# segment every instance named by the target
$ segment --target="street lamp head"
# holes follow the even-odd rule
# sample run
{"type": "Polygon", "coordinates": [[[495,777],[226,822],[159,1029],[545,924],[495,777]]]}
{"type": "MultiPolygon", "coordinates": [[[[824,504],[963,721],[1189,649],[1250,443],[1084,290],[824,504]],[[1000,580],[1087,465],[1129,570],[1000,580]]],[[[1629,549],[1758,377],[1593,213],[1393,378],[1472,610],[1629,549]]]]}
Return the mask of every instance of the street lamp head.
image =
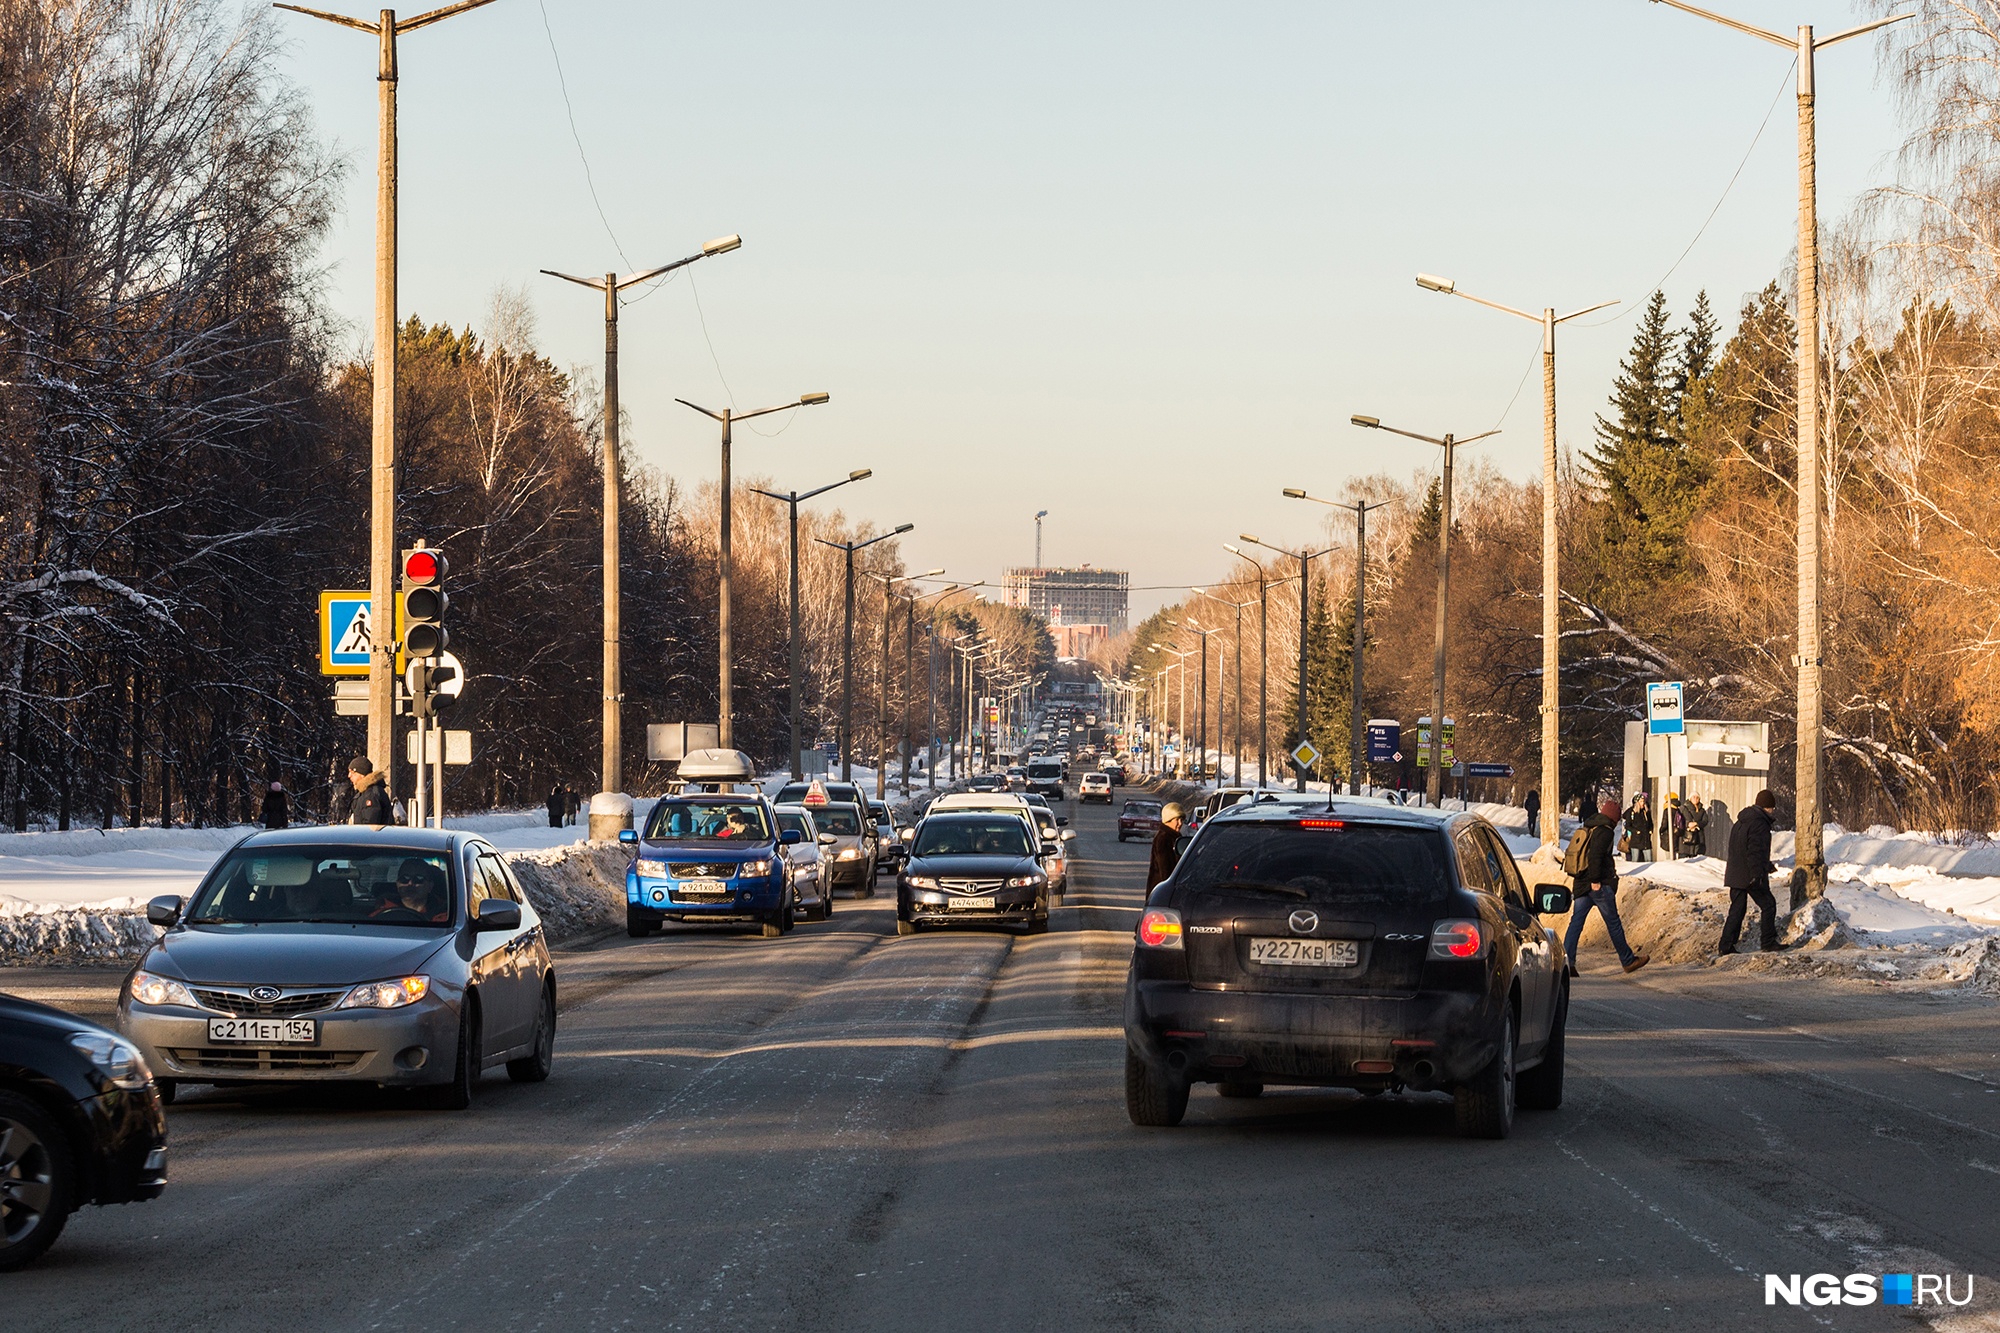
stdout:
{"type": "Polygon", "coordinates": [[[1307,495],[1304,489],[1287,487],[1282,490],[1283,496],[1287,498],[1306,499],[1307,495]]]}
{"type": "Polygon", "coordinates": [[[865,468],[850,472],[848,476],[848,481],[857,481],[866,479],[872,476],[872,469],[865,468]]]}
{"type": "Polygon", "coordinates": [[[946,571],[941,567],[930,569],[921,575],[907,576],[915,579],[930,578],[941,575],[946,571]]]}
{"type": "Polygon", "coordinates": [[[1254,535],[1248,534],[1239,534],[1239,540],[1248,543],[1262,545],[1260,539],[1254,535]]]}
{"type": "Polygon", "coordinates": [[[896,527],[893,531],[893,535],[899,535],[913,530],[915,525],[912,523],[905,523],[896,527]]]}
{"type": "Polygon", "coordinates": [[[703,256],[708,256],[725,253],[738,249],[743,244],[740,235],[733,234],[711,240],[703,245],[702,250],[703,256]]]}
{"type": "Polygon", "coordinates": [[[1230,543],[1226,542],[1221,544],[1225,551],[1237,555],[1242,555],[1243,553],[1240,548],[1230,543]]]}
{"type": "Polygon", "coordinates": [[[800,399],[800,405],[817,405],[827,403],[830,399],[830,394],[826,392],[814,392],[803,394],[800,399]]]}
{"type": "Polygon", "coordinates": [[[1047,517],[1050,511],[1042,510],[1036,513],[1034,517],[1037,520],[1047,517]]]}
{"type": "Polygon", "coordinates": [[[1455,292],[1455,282],[1450,279],[1421,273],[1416,276],[1416,281],[1419,286],[1428,290],[1443,293],[1450,294],[1455,292]]]}
{"type": "Polygon", "coordinates": [[[1365,428],[1381,428],[1381,423],[1379,418],[1361,415],[1353,415],[1350,419],[1353,425],[1365,428]]]}

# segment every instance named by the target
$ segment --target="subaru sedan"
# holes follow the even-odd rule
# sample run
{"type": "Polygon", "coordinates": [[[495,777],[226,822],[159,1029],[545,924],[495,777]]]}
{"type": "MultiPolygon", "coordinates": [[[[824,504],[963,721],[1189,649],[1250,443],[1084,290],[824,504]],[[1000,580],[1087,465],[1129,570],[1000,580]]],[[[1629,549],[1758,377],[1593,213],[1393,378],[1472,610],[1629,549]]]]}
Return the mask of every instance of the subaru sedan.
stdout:
{"type": "Polygon", "coordinates": [[[1181,1121],[1192,1082],[1217,1083],[1225,1097],[1256,1097],[1270,1084],[1449,1092],[1461,1132],[1475,1137],[1505,1138],[1518,1106],[1552,1110],[1561,1103],[1567,990],[1559,947],[1537,916],[1568,911],[1568,889],[1544,884],[1531,897],[1496,830],[1476,816],[1358,802],[1239,804],[1216,813],[1189,845],[1171,876],[1153,890],[1139,920],[1125,1003],[1127,1110],[1134,1124],[1165,1127],[1181,1121]]]}
{"type": "Polygon", "coordinates": [[[188,901],[172,895],[151,900],[146,915],[166,932],[144,954],[120,991],[117,1028],[139,1048],[167,1102],[181,1085],[340,1080],[416,1089],[435,1106],[462,1110],[483,1070],[503,1064],[514,1081],[541,1082],[551,1071],[556,1019],[555,979],[541,921],[495,849],[464,832],[336,826],[263,832],[247,837],[220,858],[188,901]]]}

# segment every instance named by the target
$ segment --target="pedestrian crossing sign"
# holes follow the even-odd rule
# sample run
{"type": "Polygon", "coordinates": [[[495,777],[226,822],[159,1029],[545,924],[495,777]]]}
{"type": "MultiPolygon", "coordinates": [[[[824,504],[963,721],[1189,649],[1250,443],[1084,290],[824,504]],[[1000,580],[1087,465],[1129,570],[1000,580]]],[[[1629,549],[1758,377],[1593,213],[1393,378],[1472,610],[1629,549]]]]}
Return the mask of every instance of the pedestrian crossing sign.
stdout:
{"type": "MultiPolygon", "coordinates": [[[[324,590],[320,593],[319,628],[321,674],[332,676],[365,676],[369,673],[372,623],[370,593],[365,590],[324,590]]],[[[396,598],[396,638],[400,640],[403,621],[402,599],[399,593],[396,598]]],[[[404,668],[403,655],[398,651],[396,669],[399,674],[404,668]]]]}
{"type": "Polygon", "coordinates": [[[1308,772],[1312,771],[1322,755],[1309,740],[1303,740],[1289,754],[1299,769],[1308,772]]]}

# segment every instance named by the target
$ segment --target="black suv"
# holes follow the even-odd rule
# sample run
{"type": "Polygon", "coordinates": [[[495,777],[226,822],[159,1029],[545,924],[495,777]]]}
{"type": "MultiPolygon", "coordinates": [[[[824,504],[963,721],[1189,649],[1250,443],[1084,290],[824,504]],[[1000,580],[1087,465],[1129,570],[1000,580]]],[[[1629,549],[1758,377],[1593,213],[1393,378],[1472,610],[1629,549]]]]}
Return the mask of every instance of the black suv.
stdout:
{"type": "Polygon", "coordinates": [[[26,1265],[53,1244],[74,1210],[87,1204],[111,1204],[153,1199],[164,1191],[166,1174],[166,1126],[160,1098],[139,1051],[116,1032],[55,1009],[0,993],[0,1271],[26,1265]]]}
{"type": "Polygon", "coordinates": [[[1127,1108],[1134,1124],[1169,1127],[1182,1120],[1191,1082],[1219,1082],[1223,1096],[1255,1097],[1269,1084],[1453,1092],[1459,1129],[1468,1136],[1501,1138],[1510,1131],[1515,1105],[1553,1110],[1561,1101],[1567,991],[1562,952],[1537,916],[1568,911],[1569,889],[1545,884],[1531,897],[1496,830],[1477,816],[1359,802],[1258,801],[1229,806],[1205,823],[1168,879],[1153,889],[1138,925],[1125,1007],[1127,1108]]]}

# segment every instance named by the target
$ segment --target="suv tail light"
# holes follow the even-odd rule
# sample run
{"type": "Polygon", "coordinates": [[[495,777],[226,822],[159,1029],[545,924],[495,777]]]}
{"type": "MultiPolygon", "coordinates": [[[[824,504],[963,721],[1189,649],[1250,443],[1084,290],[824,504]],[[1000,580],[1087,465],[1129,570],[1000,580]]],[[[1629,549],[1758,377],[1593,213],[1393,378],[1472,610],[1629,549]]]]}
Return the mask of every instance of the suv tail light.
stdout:
{"type": "Polygon", "coordinates": [[[1137,928],[1137,936],[1141,945],[1149,948],[1178,950],[1183,947],[1182,922],[1178,912],[1165,909],[1149,909],[1142,916],[1137,928]]]}
{"type": "Polygon", "coordinates": [[[1471,919],[1438,921],[1433,927],[1428,952],[1429,958],[1452,961],[1476,959],[1485,956],[1489,942],[1489,934],[1479,920],[1471,919]]]}

